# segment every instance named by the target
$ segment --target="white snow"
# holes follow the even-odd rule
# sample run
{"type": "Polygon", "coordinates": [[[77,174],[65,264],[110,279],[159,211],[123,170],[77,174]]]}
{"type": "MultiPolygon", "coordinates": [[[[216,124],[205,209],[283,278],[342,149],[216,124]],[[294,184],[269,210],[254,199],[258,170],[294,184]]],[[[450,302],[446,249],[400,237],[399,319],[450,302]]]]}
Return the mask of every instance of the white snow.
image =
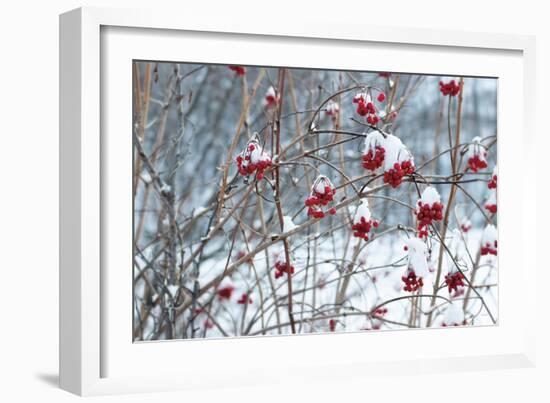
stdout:
{"type": "Polygon", "coordinates": [[[195,208],[193,212],[193,217],[197,217],[200,216],[205,213],[208,209],[208,208],[201,206],[196,208],[195,208]]]}
{"type": "Polygon", "coordinates": [[[486,161],[485,156],[485,149],[483,145],[481,143],[481,137],[477,136],[472,139],[473,144],[468,147],[468,157],[472,157],[476,155],[478,156],[480,160],[485,161],[486,161]]]}
{"type": "Polygon", "coordinates": [[[150,174],[147,172],[143,172],[141,175],[141,179],[146,183],[148,184],[152,182],[152,178],[150,174]]]}
{"type": "Polygon", "coordinates": [[[317,182],[314,186],[315,193],[316,192],[320,194],[324,194],[325,192],[325,187],[323,181],[317,181],[317,182]]]}
{"type": "Polygon", "coordinates": [[[285,233],[293,230],[297,227],[290,216],[284,216],[283,219],[283,232],[285,232],[285,233]]]}
{"type": "Polygon", "coordinates": [[[163,183],[160,189],[161,192],[164,193],[170,193],[172,189],[168,184],[164,183],[163,183]]]}
{"type": "Polygon", "coordinates": [[[387,114],[388,114],[390,115],[395,112],[396,112],[396,109],[394,105],[392,105],[390,110],[389,113],[387,113],[386,112],[385,110],[381,110],[379,113],[380,118],[385,118],[387,114]]]}
{"type": "Polygon", "coordinates": [[[424,204],[432,205],[437,202],[439,204],[441,200],[440,195],[436,189],[436,188],[432,186],[428,186],[422,193],[421,196],[420,201],[424,204]]]}
{"type": "Polygon", "coordinates": [[[328,186],[332,189],[334,187],[329,178],[323,175],[319,175],[315,181],[311,189],[319,194],[324,194],[325,192],[325,187],[328,186]]]}
{"type": "Polygon", "coordinates": [[[169,292],[173,299],[174,298],[175,298],[180,287],[177,285],[168,285],[167,288],[169,292]]]}
{"type": "Polygon", "coordinates": [[[357,102],[358,100],[362,98],[365,102],[370,102],[371,100],[369,96],[366,92],[360,92],[356,94],[353,99],[357,102]]]}
{"type": "Polygon", "coordinates": [[[376,146],[383,146],[384,140],[385,140],[382,134],[382,133],[377,130],[376,130],[369,132],[365,138],[364,147],[363,153],[366,154],[370,150],[374,150],[376,146]]]}
{"type": "Polygon", "coordinates": [[[384,168],[387,172],[387,170],[393,169],[395,163],[399,163],[403,161],[409,160],[413,160],[412,155],[407,148],[398,137],[390,134],[384,139],[383,146],[385,149],[385,153],[384,168]]]}
{"type": "Polygon", "coordinates": [[[270,96],[275,98],[276,96],[276,92],[273,86],[270,86],[266,92],[265,96],[267,97],[270,96]]]}
{"type": "Polygon", "coordinates": [[[449,326],[458,325],[462,325],[464,318],[464,312],[461,305],[459,300],[459,302],[450,303],[447,308],[444,316],[443,323],[449,326]]]}
{"type": "Polygon", "coordinates": [[[425,278],[429,274],[427,258],[428,256],[428,250],[425,242],[418,238],[411,238],[406,240],[406,244],[408,248],[408,268],[413,269],[417,277],[421,277],[425,278]]]}
{"type": "Polygon", "coordinates": [[[472,227],[472,223],[468,218],[464,217],[461,219],[460,220],[460,226],[463,227],[470,228],[472,227]]]}
{"type": "Polygon", "coordinates": [[[317,130],[315,123],[316,122],[312,122],[310,127],[310,131],[313,132],[317,130]]]}
{"type": "Polygon", "coordinates": [[[365,197],[361,200],[361,204],[358,205],[356,209],[354,219],[354,223],[359,223],[361,222],[361,218],[364,218],[368,222],[371,218],[371,213],[369,208],[368,201],[365,197]]]}
{"type": "Polygon", "coordinates": [[[334,114],[339,111],[339,107],[338,103],[337,103],[332,100],[331,100],[327,103],[326,110],[327,112],[331,114],[334,114]]]}
{"type": "Polygon", "coordinates": [[[488,244],[493,245],[495,241],[497,241],[498,237],[498,233],[496,228],[493,224],[488,224],[483,233],[482,238],[482,245],[484,245],[488,244]]]}
{"type": "MultiPolygon", "coordinates": [[[[464,242],[461,231],[457,228],[452,230],[451,241],[449,245],[449,250],[450,250],[455,261],[460,264],[465,256],[468,254],[465,248],[464,242]]],[[[459,270],[451,257],[452,256],[448,256],[448,273],[453,274],[459,270]]]]}
{"type": "Polygon", "coordinates": [[[254,145],[254,149],[250,154],[250,161],[255,164],[261,161],[266,161],[270,160],[270,159],[269,155],[265,152],[263,150],[259,143],[255,142],[248,143],[254,145]]]}
{"type": "Polygon", "coordinates": [[[273,102],[272,100],[268,100],[268,98],[273,98],[273,100],[277,99],[277,95],[275,90],[273,86],[270,86],[266,92],[266,93],[262,101],[263,106],[265,107],[269,106],[273,104],[273,102]]]}
{"type": "Polygon", "coordinates": [[[490,189],[489,192],[489,194],[486,202],[485,205],[496,205],[497,203],[497,198],[496,189],[490,189]]]}

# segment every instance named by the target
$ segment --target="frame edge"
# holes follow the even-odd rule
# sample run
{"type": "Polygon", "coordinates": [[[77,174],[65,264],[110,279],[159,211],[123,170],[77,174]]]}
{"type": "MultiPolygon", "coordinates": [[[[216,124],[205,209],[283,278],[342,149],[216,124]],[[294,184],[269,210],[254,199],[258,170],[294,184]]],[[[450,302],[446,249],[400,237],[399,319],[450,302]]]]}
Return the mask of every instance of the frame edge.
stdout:
{"type": "Polygon", "coordinates": [[[82,331],[81,248],[81,159],[80,155],[82,112],[81,103],[82,65],[81,54],[82,34],[81,30],[82,16],[81,8],[59,15],[59,91],[60,95],[59,108],[59,258],[59,386],[63,389],[76,394],[82,394],[82,331]]]}

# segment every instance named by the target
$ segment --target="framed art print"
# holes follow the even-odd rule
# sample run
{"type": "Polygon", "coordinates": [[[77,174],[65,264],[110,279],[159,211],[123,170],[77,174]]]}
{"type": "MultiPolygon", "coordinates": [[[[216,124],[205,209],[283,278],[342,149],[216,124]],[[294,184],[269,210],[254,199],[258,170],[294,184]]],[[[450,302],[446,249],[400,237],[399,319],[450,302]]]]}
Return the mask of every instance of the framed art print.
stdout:
{"type": "Polygon", "coordinates": [[[533,43],[529,37],[391,29],[332,24],[330,31],[321,22],[237,25],[226,20],[176,19],[169,13],[80,8],[61,16],[61,386],[80,395],[267,383],[276,375],[290,380],[295,374],[312,379],[406,372],[529,366],[532,358],[530,306],[534,300],[526,278],[534,270],[533,255],[527,252],[527,222],[534,217],[523,197],[531,179],[519,177],[514,162],[528,155],[530,147],[533,43]],[[525,326],[515,326],[519,314],[525,326]]]}

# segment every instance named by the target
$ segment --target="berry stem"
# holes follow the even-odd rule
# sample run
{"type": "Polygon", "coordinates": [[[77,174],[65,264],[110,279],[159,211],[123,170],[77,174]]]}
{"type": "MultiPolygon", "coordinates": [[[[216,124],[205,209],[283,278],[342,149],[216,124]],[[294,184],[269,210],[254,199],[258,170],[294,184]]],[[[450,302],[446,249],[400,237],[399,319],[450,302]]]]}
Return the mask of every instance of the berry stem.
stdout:
{"type": "MultiPolygon", "coordinates": [[[[426,327],[432,326],[433,312],[432,308],[435,304],[441,278],[443,256],[445,248],[441,244],[440,246],[438,260],[438,264],[434,286],[433,296],[430,303],[430,312],[427,319],[426,327]]],[[[453,208],[457,186],[454,182],[451,186],[450,193],[445,211],[444,218],[441,224],[441,231],[440,242],[443,243],[446,237],[449,221],[449,215],[453,208]]],[[[461,90],[459,94],[456,118],[456,123],[455,144],[459,144],[460,140],[460,133],[461,125],[460,125],[462,109],[463,95],[462,86],[463,88],[463,79],[461,76],[460,81],[460,86],[461,90]]],[[[450,122],[450,107],[452,97],[449,97],[449,109],[448,114],[449,124],[448,126],[450,143],[449,146],[451,150],[451,162],[453,177],[457,174],[455,162],[458,150],[457,146],[453,148],[452,139],[452,132],[450,122]]]]}
{"type": "MultiPolygon", "coordinates": [[[[276,155],[280,156],[281,145],[280,142],[280,119],[282,110],[282,106],[285,77],[285,68],[280,68],[278,76],[278,93],[279,101],[277,105],[277,110],[273,134],[275,138],[275,151],[276,155]]],[[[277,164],[274,171],[275,177],[275,189],[274,196],[281,232],[284,232],[284,218],[280,198],[280,166],[277,164]]],[[[292,287],[292,274],[287,272],[288,300],[288,312],[290,325],[292,334],[296,333],[295,323],[293,314],[292,287]]],[[[287,267],[291,266],[288,242],[288,238],[283,238],[282,240],[284,248],[285,258],[287,267]]]]}

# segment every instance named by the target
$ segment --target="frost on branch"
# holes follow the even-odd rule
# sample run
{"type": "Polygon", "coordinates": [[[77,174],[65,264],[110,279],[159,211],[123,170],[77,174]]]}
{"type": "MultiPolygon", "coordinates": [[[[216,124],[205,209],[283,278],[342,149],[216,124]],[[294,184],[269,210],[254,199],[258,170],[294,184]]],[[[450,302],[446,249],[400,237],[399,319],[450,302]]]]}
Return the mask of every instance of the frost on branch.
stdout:
{"type": "Polygon", "coordinates": [[[362,159],[362,167],[368,170],[373,171],[379,168],[383,165],[385,153],[385,149],[383,145],[385,140],[382,134],[377,130],[372,131],[366,136],[365,141],[362,159]]]}
{"type": "Polygon", "coordinates": [[[296,227],[292,219],[292,217],[288,216],[284,216],[283,219],[283,231],[284,233],[289,232],[295,229],[296,227]]]}
{"type": "Polygon", "coordinates": [[[424,285],[424,279],[429,275],[428,260],[429,253],[426,244],[419,238],[411,238],[406,241],[406,249],[408,252],[407,268],[403,277],[402,275],[402,280],[405,284],[404,289],[405,291],[412,292],[416,291],[424,285]]]}
{"type": "Polygon", "coordinates": [[[492,224],[488,224],[483,233],[481,243],[481,255],[497,255],[498,247],[498,235],[496,227],[492,224]]]}
{"type": "MultiPolygon", "coordinates": [[[[319,175],[313,184],[308,198],[306,199],[305,204],[308,208],[307,212],[308,216],[315,218],[321,218],[325,217],[325,213],[322,208],[333,202],[336,190],[329,178],[323,175],[319,175]]],[[[328,214],[332,215],[336,214],[336,209],[333,207],[327,210],[328,214]]]]}
{"type": "Polygon", "coordinates": [[[467,323],[464,316],[464,312],[459,302],[449,303],[449,304],[445,312],[444,318],[441,324],[441,326],[445,327],[450,326],[457,326],[466,325],[467,323]]]}
{"type": "Polygon", "coordinates": [[[239,174],[246,176],[256,173],[256,178],[259,180],[263,179],[264,174],[264,170],[272,165],[271,157],[264,151],[259,143],[256,139],[252,139],[247,144],[245,148],[236,158],[239,174]]]}
{"type": "Polygon", "coordinates": [[[481,137],[475,137],[472,140],[472,144],[468,148],[468,153],[467,151],[468,159],[468,165],[472,172],[478,172],[478,170],[484,169],[488,166],[486,158],[487,152],[485,148],[481,143],[481,137]]]}
{"type": "Polygon", "coordinates": [[[428,235],[426,227],[430,226],[435,221],[441,221],[443,217],[443,205],[441,202],[440,196],[435,187],[429,186],[422,192],[421,197],[417,202],[417,206],[415,213],[418,222],[417,227],[419,231],[419,237],[421,238],[428,235]]]}
{"type": "Polygon", "coordinates": [[[385,149],[384,171],[384,183],[390,184],[393,188],[397,188],[402,182],[404,176],[413,174],[415,169],[413,156],[399,138],[393,135],[388,135],[385,139],[383,145],[385,149]]]}
{"type": "Polygon", "coordinates": [[[367,199],[365,198],[361,200],[361,204],[357,208],[354,215],[352,228],[354,237],[362,238],[367,242],[369,238],[368,235],[372,227],[378,227],[378,221],[372,219],[367,199]]]}

